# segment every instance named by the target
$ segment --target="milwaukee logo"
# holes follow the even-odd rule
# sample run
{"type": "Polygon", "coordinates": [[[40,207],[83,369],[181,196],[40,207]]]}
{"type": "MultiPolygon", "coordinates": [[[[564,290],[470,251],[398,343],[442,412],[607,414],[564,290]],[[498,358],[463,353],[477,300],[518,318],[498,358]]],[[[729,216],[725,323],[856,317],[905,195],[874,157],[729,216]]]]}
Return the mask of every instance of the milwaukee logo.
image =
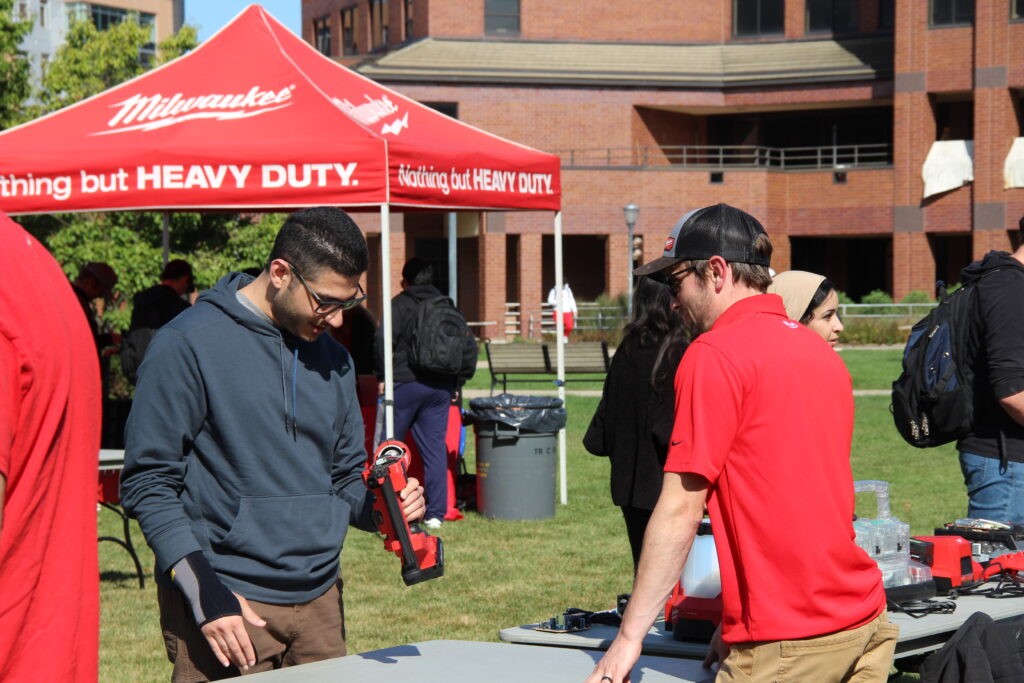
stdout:
{"type": "MultiPolygon", "coordinates": [[[[391,116],[399,111],[398,105],[391,101],[386,94],[375,100],[369,95],[364,94],[365,103],[354,104],[347,99],[333,98],[334,104],[345,113],[366,127],[372,127],[378,122],[391,116]]],[[[408,111],[402,117],[383,124],[380,130],[381,134],[399,135],[403,129],[408,128],[408,111]]]]}
{"type": "Polygon", "coordinates": [[[118,112],[106,124],[111,129],[95,133],[101,135],[139,130],[149,131],[197,119],[231,120],[252,117],[290,106],[295,85],[291,85],[278,91],[264,90],[254,85],[247,93],[211,94],[187,96],[179,92],[169,96],[158,94],[148,95],[136,94],[114,105],[118,112]]]}

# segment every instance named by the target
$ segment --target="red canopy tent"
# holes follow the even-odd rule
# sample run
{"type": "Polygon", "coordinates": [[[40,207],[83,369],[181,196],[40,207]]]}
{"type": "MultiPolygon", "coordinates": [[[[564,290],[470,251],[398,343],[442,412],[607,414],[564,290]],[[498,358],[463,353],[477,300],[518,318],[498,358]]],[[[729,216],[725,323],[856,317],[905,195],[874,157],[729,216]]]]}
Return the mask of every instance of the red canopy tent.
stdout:
{"type": "MultiPolygon", "coordinates": [[[[273,210],[318,205],[381,208],[383,302],[390,300],[389,209],[554,210],[557,291],[562,291],[559,158],[495,136],[441,114],[337,64],[294,35],[258,5],[251,5],[220,31],[187,55],[74,105],[0,133],[0,209],[11,214],[123,210],[273,210]]],[[[562,432],[562,498],[565,503],[564,436],[562,432]]],[[[383,306],[383,326],[391,328],[390,306],[383,306]]],[[[562,351],[559,346],[559,377],[564,380],[562,351]]],[[[386,344],[385,364],[391,366],[391,347],[386,344]]],[[[392,391],[389,373],[386,397],[390,406],[392,391]]]]}

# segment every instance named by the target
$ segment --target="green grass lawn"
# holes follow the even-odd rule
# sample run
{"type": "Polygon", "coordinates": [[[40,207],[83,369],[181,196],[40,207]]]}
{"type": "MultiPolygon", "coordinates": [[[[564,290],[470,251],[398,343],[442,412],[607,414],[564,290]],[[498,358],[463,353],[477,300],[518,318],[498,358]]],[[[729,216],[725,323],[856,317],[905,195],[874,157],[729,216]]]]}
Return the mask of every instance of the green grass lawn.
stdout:
{"type": "MultiPolygon", "coordinates": [[[[499,629],[551,617],[571,606],[594,610],[613,608],[616,595],[631,589],[632,565],[621,516],[610,500],[607,460],[588,455],[579,443],[599,398],[568,396],[568,506],[557,505],[554,518],[521,522],[488,520],[475,513],[441,528],[446,557],[444,578],[409,587],[403,586],[398,559],[385,551],[378,537],[352,530],[342,555],[349,651],[354,653],[429,639],[498,640],[499,629]]],[[[905,444],[894,431],[886,396],[861,396],[856,399],[856,422],[852,459],[855,478],[890,481],[893,514],[910,524],[914,534],[929,534],[934,527],[966,513],[966,499],[953,447],[919,451],[905,444]]],[[[111,543],[100,543],[102,624],[100,681],[111,682],[166,681],[170,673],[161,638],[152,579],[152,557],[134,528],[147,573],[147,588],[139,590],[126,552],[111,543]]],[[[842,352],[858,389],[886,389],[899,371],[900,350],[848,350],[842,352]]],[[[121,523],[109,510],[100,511],[101,534],[117,535],[121,523]]],[[[861,496],[857,512],[874,516],[874,498],[861,496]]],[[[490,388],[486,369],[471,382],[476,388],[490,388]]],[[[473,438],[468,438],[467,458],[473,468],[473,438]]],[[[601,388],[600,381],[570,388],[601,388]]],[[[528,394],[518,384],[514,391],[528,394]]]]}

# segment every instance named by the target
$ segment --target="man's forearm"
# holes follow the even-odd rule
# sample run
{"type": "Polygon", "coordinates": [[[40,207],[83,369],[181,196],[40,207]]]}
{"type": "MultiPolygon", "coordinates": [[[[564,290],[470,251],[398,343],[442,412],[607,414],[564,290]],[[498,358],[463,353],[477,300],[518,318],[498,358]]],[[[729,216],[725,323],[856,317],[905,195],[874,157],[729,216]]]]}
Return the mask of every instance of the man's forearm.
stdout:
{"type": "Polygon", "coordinates": [[[1000,404],[1009,416],[1020,425],[1024,426],[1024,393],[1023,391],[1006,398],[1000,399],[1000,404]]]}

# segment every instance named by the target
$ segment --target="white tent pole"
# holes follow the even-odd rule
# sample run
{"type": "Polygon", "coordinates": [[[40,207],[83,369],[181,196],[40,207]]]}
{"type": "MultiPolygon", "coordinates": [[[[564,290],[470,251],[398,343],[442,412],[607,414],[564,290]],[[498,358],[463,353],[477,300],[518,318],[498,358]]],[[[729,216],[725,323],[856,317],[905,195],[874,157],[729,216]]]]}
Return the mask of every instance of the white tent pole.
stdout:
{"type": "MultiPolygon", "coordinates": [[[[565,407],[565,370],[563,338],[564,340],[563,299],[563,260],[562,237],[562,216],[561,211],[556,211],[554,218],[554,245],[556,301],[556,340],[557,378],[558,396],[565,407]]],[[[566,438],[566,430],[564,426],[558,433],[560,494],[561,505],[568,504],[567,485],[566,438]]]]}
{"type": "Polygon", "coordinates": [[[458,282],[457,271],[457,214],[454,212],[448,212],[448,260],[449,296],[455,305],[458,306],[457,286],[458,282]]]}
{"type": "Polygon", "coordinates": [[[394,438],[393,393],[394,387],[392,333],[391,282],[389,204],[381,204],[381,221],[382,307],[383,345],[384,355],[383,362],[385,373],[385,394],[384,399],[385,421],[385,438],[394,438]]]}
{"type": "Polygon", "coordinates": [[[162,239],[163,261],[163,265],[166,266],[169,260],[169,248],[170,216],[169,211],[162,211],[162,239]]]}

